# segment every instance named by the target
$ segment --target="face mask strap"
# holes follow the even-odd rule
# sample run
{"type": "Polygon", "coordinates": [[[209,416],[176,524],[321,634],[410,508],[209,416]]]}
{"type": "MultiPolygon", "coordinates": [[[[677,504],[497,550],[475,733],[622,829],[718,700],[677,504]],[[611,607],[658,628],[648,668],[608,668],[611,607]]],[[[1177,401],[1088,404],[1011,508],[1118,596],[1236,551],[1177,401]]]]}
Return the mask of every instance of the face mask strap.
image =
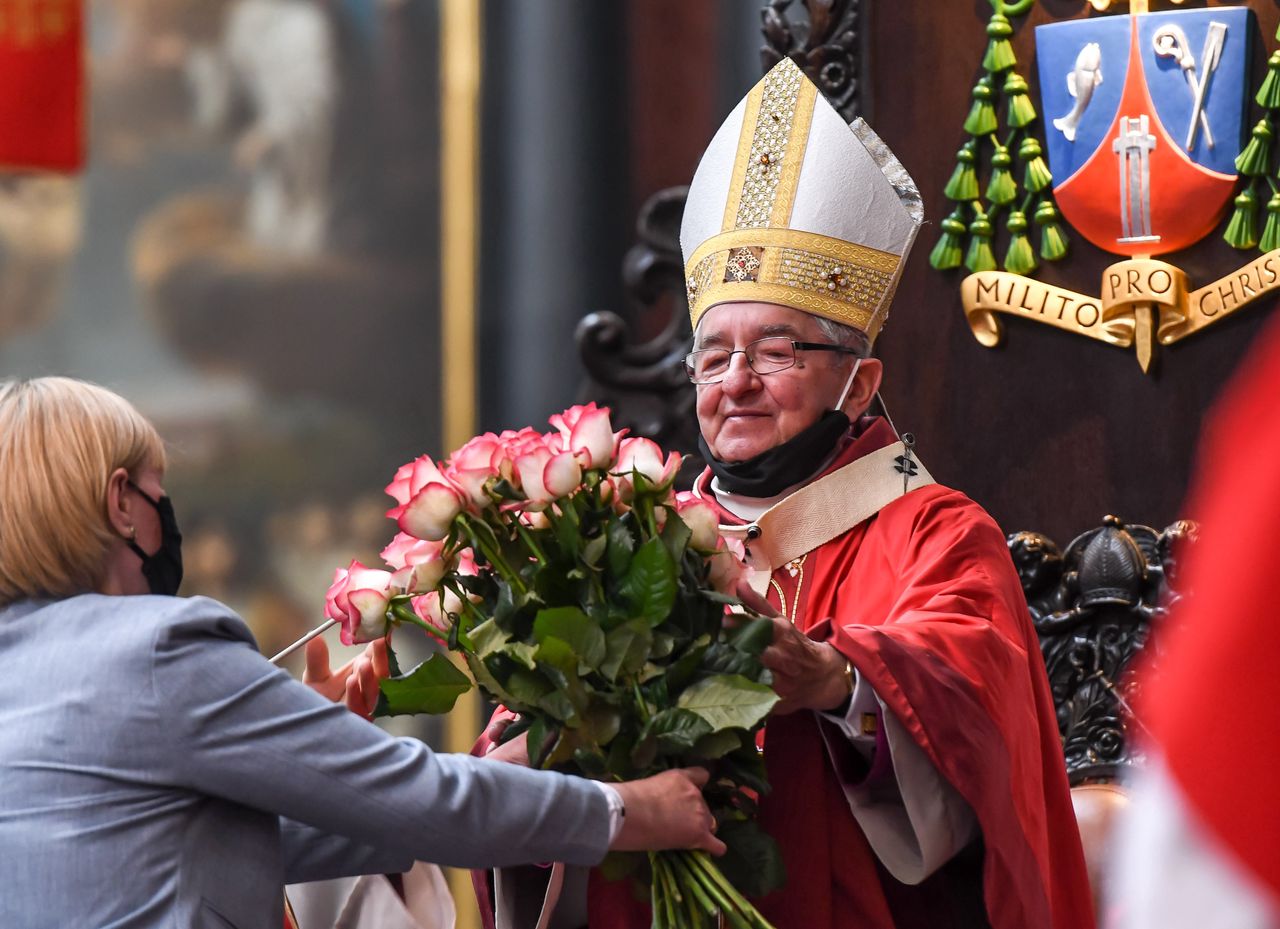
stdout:
{"type": "Polygon", "coordinates": [[[863,359],[858,357],[849,376],[834,408],[836,410],[842,410],[860,367],[863,359]]]}

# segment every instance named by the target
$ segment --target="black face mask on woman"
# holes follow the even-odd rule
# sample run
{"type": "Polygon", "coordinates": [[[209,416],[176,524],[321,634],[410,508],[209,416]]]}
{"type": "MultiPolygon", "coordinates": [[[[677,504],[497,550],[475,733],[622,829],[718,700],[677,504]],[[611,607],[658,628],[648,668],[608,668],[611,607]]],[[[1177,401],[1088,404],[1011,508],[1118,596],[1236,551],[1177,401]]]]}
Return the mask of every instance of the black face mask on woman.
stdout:
{"type": "Polygon", "coordinates": [[[142,570],[152,595],[176,596],[183,577],[183,567],[181,547],[182,538],[170,498],[164,495],[158,500],[153,499],[134,482],[129,480],[129,485],[151,504],[159,516],[161,532],[160,546],[155,553],[148,555],[132,538],[125,541],[142,562],[142,570]]]}

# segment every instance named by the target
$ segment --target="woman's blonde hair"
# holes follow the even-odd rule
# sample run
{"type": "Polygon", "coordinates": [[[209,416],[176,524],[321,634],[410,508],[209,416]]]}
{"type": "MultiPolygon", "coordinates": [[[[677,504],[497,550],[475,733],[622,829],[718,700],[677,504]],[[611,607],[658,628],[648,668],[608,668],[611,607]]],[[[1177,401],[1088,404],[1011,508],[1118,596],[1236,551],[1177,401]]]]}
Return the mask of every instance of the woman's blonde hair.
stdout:
{"type": "Polygon", "coordinates": [[[164,446],[154,427],[125,399],[102,387],[69,378],[48,377],[24,381],[0,381],[0,606],[27,597],[64,597],[96,589],[103,577],[109,547],[116,537],[107,517],[107,479],[116,468],[124,468],[133,476],[141,468],[165,468],[164,446]]]}

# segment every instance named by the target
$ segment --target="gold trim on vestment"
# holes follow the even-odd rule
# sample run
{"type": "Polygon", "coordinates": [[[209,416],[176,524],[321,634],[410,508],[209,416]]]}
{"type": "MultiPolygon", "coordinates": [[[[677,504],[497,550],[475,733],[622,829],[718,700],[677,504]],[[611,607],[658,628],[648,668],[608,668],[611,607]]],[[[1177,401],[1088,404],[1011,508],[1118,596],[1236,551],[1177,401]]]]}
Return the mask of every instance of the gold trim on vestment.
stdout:
{"type": "Polygon", "coordinates": [[[874,340],[885,318],[881,310],[892,296],[901,259],[896,255],[831,237],[783,228],[751,228],[726,231],[706,241],[695,251],[686,264],[687,295],[693,327],[707,309],[719,303],[753,301],[781,304],[855,327],[874,340]],[[760,266],[753,279],[728,279],[725,271],[730,255],[745,247],[760,251],[760,266]]]}

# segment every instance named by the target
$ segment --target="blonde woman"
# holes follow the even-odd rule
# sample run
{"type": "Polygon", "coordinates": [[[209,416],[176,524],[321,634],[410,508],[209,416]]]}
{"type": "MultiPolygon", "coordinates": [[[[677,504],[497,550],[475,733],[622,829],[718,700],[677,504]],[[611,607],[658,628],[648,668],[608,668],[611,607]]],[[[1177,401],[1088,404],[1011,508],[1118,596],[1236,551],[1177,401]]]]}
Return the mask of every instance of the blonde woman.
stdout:
{"type": "Polygon", "coordinates": [[[553,860],[595,865],[608,849],[693,847],[722,852],[698,788],[706,773],[677,771],[614,787],[462,756],[435,754],[423,744],[391,737],[268,664],[239,616],[212,599],[174,597],[181,577],[180,534],[164,488],[165,453],[155,429],[124,399],[102,388],[69,379],[0,383],[0,654],[6,663],[0,686],[0,926],[30,929],[104,926],[279,929],[283,919],[280,889],[284,883],[409,869],[415,859],[468,868],[553,860]]]}

